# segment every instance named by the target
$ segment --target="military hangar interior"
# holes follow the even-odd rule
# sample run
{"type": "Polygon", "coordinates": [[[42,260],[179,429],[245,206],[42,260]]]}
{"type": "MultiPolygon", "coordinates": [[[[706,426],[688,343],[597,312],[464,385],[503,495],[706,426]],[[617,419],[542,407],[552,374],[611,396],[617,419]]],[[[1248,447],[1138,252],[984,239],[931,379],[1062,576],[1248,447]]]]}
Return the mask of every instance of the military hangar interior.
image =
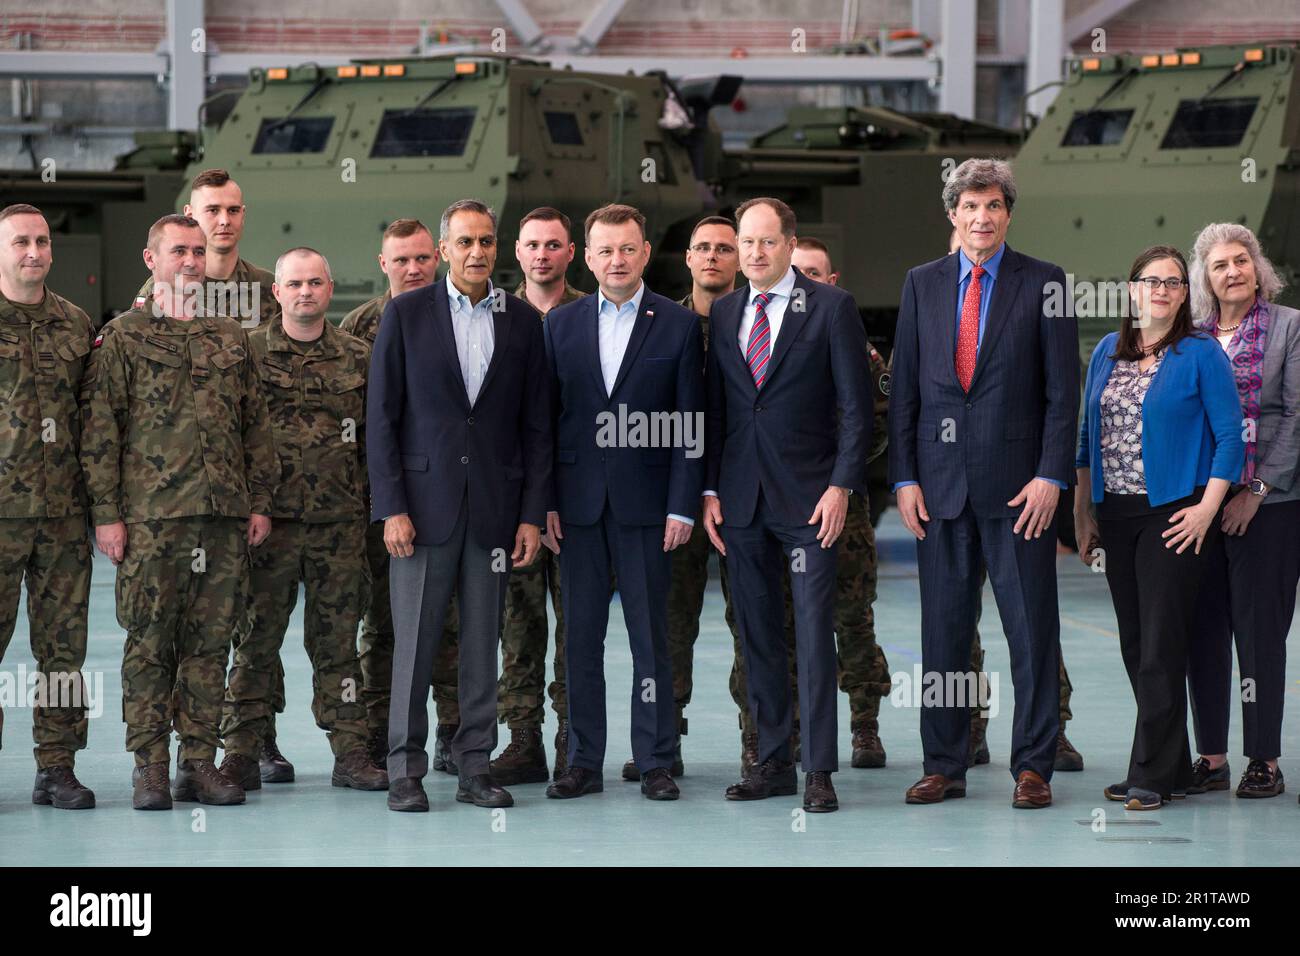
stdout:
{"type": "MultiPolygon", "coordinates": [[[[760,195],[781,196],[826,248],[881,354],[888,358],[905,270],[946,252],[949,230],[939,198],[945,174],[968,156],[1010,157],[1020,188],[1008,243],[1057,264],[1081,283],[1118,279],[1140,247],[1164,241],[1189,252],[1196,230],[1212,220],[1249,225],[1289,285],[1280,301],[1295,305],[1300,279],[1299,9],[1287,0],[928,0],[440,0],[429,2],[202,0],[47,0],[36,6],[0,0],[0,77],[12,94],[0,101],[0,206],[28,202],[45,210],[54,238],[50,288],[85,310],[98,327],[126,309],[147,276],[139,251],[152,221],[185,205],[196,172],[222,166],[241,184],[249,218],[240,252],[266,269],[290,245],[317,246],[333,263],[333,321],[385,290],[374,257],[386,226],[404,216],[433,224],[452,200],[478,196],[501,214],[496,282],[511,290],[524,278],[512,255],[519,219],[533,207],[553,203],[577,222],[606,201],[628,202],[645,212],[652,249],[647,284],[677,299],[692,288],[683,259],[695,220],[760,195]]],[[[1149,866],[1293,864],[1300,849],[1295,802],[1209,793],[1142,815],[1102,800],[1103,787],[1125,775],[1135,711],[1106,583],[1063,545],[1058,558],[1061,645],[1073,692],[1068,731],[1084,769],[1054,775],[1055,808],[1047,814],[1013,814],[1007,803],[1013,703],[1010,659],[991,587],[985,586],[980,634],[996,697],[987,725],[988,764],[970,770],[968,798],[940,811],[905,805],[903,791],[921,773],[919,585],[915,543],[897,517],[880,468],[873,472],[878,568],[873,630],[894,682],[877,714],[887,765],[850,769],[850,698],[838,695],[841,812],[804,821],[796,797],[749,808],[722,798],[739,773],[741,738],[728,684],[734,653],[714,564],[700,613],[679,806],[655,808],[617,774],[628,749],[631,655],[616,596],[604,657],[610,734],[604,793],[568,807],[545,799],[543,783],[513,787],[516,803],[503,817],[453,802],[455,776],[429,774],[433,817],[386,813],[381,796],[330,787],[331,753],[311,713],[313,671],[303,647],[304,610],[294,610],[282,652],[285,709],[275,722],[280,749],[296,763],[295,782],[262,787],[243,807],[210,811],[200,832],[189,813],[133,814],[120,680],[124,632],[115,616],[113,563],[94,552],[84,676],[91,695],[88,744],[75,766],[99,802],[94,813],[52,813],[28,800],[33,709],[22,701],[33,664],[25,609],[0,664],[5,747],[0,754],[0,860],[7,865],[445,865],[974,865],[1149,866]]],[[[1286,664],[1282,766],[1300,744],[1300,662],[1286,664]]],[[[1080,309],[1081,358],[1115,323],[1080,309]]],[[[580,232],[568,282],[593,292],[580,232]]],[[[1233,712],[1228,751],[1242,767],[1240,711],[1233,712]]],[[[548,758],[558,717],[544,699],[548,758]]]]}

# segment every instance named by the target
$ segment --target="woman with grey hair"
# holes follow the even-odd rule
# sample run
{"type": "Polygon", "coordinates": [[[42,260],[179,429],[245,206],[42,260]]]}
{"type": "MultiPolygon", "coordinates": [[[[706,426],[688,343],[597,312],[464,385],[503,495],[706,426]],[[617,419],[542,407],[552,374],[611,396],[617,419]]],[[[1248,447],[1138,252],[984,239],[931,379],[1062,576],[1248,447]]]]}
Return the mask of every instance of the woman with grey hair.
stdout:
{"type": "Polygon", "coordinates": [[[1272,797],[1285,790],[1279,764],[1285,683],[1285,644],[1295,607],[1300,571],[1300,481],[1295,480],[1300,448],[1300,312],[1272,301],[1284,285],[1251,229],[1233,222],[1206,225],[1195,242],[1191,272],[1193,307],[1200,329],[1216,337],[1230,359],[1242,407],[1242,433],[1246,446],[1245,465],[1221,512],[1222,535],[1215,541],[1189,648],[1189,682],[1198,752],[1189,793],[1229,789],[1228,730],[1232,696],[1232,645],[1235,640],[1242,683],[1243,750],[1249,764],[1236,789],[1238,797],[1272,797]]]}

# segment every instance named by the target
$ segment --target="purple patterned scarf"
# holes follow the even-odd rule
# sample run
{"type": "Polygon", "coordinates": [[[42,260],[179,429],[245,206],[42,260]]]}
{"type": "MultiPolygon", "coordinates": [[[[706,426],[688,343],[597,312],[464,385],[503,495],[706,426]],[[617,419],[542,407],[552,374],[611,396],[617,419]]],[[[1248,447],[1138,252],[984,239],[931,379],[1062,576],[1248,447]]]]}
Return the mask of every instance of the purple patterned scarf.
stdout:
{"type": "MultiPolygon", "coordinates": [[[[1226,350],[1233,372],[1243,410],[1243,417],[1253,423],[1246,446],[1246,454],[1241,483],[1246,485],[1254,478],[1256,451],[1256,432],[1260,418],[1260,395],[1262,387],[1263,362],[1270,316],[1269,304],[1258,296],[1254,304],[1232,335],[1226,350]]],[[[1218,315],[1217,311],[1201,327],[1213,337],[1217,331],[1218,315]]]]}

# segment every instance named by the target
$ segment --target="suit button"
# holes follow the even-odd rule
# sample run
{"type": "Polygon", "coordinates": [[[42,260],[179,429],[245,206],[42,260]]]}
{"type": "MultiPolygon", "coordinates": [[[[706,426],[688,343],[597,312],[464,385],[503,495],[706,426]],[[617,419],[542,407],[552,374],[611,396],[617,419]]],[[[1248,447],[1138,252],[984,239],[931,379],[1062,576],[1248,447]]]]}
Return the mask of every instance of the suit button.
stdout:
{"type": "Polygon", "coordinates": [[[966,409],[970,409],[973,407],[973,403],[969,403],[964,404],[966,409]]]}
{"type": "Polygon", "coordinates": [[[470,460],[467,456],[462,456],[460,460],[461,464],[468,464],[470,460]]]}
{"type": "Polygon", "coordinates": [[[475,423],[475,419],[472,416],[467,419],[467,424],[472,425],[475,423]]]}
{"type": "Polygon", "coordinates": [[[755,405],[755,410],[756,412],[760,412],[763,410],[763,406],[759,405],[755,405]]]}

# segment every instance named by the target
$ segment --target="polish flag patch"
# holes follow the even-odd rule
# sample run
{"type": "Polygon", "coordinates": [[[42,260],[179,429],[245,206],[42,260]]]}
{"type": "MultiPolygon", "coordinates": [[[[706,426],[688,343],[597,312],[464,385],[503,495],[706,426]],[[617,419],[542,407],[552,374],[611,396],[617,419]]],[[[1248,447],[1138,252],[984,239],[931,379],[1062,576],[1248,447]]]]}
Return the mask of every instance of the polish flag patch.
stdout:
{"type": "Polygon", "coordinates": [[[93,345],[94,349],[100,347],[103,341],[104,337],[103,333],[99,333],[95,339],[93,345]]]}

